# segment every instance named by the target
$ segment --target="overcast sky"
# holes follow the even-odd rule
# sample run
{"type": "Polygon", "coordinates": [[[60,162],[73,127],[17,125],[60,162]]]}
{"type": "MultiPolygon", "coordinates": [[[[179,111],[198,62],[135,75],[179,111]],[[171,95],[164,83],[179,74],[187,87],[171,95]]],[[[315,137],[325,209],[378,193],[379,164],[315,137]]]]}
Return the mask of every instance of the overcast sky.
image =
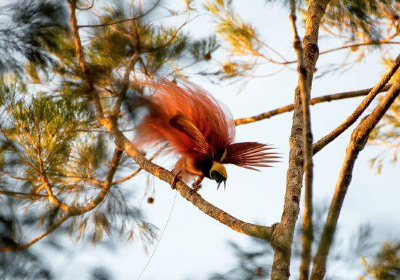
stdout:
{"type": "MultiPolygon", "coordinates": [[[[199,280],[204,279],[212,272],[222,272],[234,265],[234,257],[226,242],[233,241],[244,245],[249,243],[249,238],[230,229],[202,213],[178,194],[169,224],[154,256],[143,275],[141,280],[174,280],[188,277],[199,280]]],[[[234,216],[245,221],[269,225],[279,221],[282,213],[289,151],[289,138],[292,114],[289,113],[256,123],[237,127],[237,141],[256,141],[274,145],[282,155],[282,162],[271,168],[256,172],[232,166],[227,167],[229,177],[226,190],[216,191],[216,183],[205,180],[200,193],[205,199],[234,216]]],[[[381,175],[376,175],[375,170],[370,169],[368,161],[381,151],[377,148],[367,146],[356,162],[353,179],[340,218],[340,224],[346,231],[351,232],[364,222],[371,222],[382,240],[393,238],[399,233],[400,219],[400,207],[398,201],[400,190],[398,179],[399,167],[386,167],[381,175]]],[[[205,88],[230,108],[235,118],[249,116],[292,103],[294,90],[297,80],[297,72],[287,70],[269,78],[262,78],[251,81],[243,91],[237,94],[237,85],[215,86],[201,79],[195,81],[205,88]]],[[[113,252],[98,248],[86,248],[82,253],[80,243],[73,245],[79,253],[58,259],[54,263],[57,272],[60,267],[63,271],[62,280],[72,280],[87,279],[82,272],[93,264],[99,264],[110,269],[119,280],[137,279],[151,255],[145,253],[139,241],[128,243],[121,241],[114,244],[118,247],[113,252]]],[[[263,1],[235,0],[235,7],[245,19],[250,19],[268,43],[288,58],[296,58],[292,47],[292,35],[288,19],[288,11],[274,5],[264,5],[263,1]]],[[[371,87],[379,80],[384,68],[377,55],[370,55],[368,59],[342,75],[329,75],[314,81],[311,97],[371,87]]],[[[344,156],[351,129],[314,157],[315,174],[314,185],[315,201],[330,201],[344,156]]],[[[362,99],[358,98],[314,106],[311,110],[314,141],[329,132],[348,116],[362,99]]],[[[176,194],[166,183],[155,180],[155,204],[142,203],[147,218],[160,229],[164,227],[176,194]]],[[[200,17],[188,26],[192,34],[199,36],[215,32],[211,20],[206,17],[200,17]]],[[[142,197],[145,190],[146,175],[142,175],[122,188],[136,188],[138,199],[142,197]]],[[[317,67],[342,60],[344,52],[320,56],[317,67]]],[[[333,40],[327,40],[320,44],[320,50],[325,50],[338,43],[333,40]]],[[[258,72],[265,75],[273,71],[274,67],[264,67],[258,72]]],[[[173,161],[161,161],[162,165],[169,168],[173,166],[173,161]]]]}

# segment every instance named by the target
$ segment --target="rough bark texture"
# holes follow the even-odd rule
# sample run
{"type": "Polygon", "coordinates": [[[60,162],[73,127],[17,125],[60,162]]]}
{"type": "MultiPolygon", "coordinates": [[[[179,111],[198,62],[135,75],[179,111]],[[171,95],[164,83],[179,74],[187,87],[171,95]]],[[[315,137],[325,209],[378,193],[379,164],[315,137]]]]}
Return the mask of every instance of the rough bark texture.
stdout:
{"type": "MultiPolygon", "coordinates": [[[[276,227],[272,237],[272,245],[274,249],[274,256],[271,279],[278,280],[288,279],[290,275],[290,268],[291,248],[293,241],[293,235],[296,222],[298,217],[303,173],[303,149],[302,126],[303,128],[301,102],[299,86],[295,92],[295,98],[293,119],[290,142],[289,167],[287,173],[287,178],[284,208],[280,224],[276,227]]],[[[308,9],[305,36],[303,42],[304,58],[304,65],[307,71],[307,83],[305,86],[311,91],[312,78],[319,52],[317,43],[318,41],[318,34],[320,22],[326,10],[329,0],[317,1],[310,1],[308,9]]]]}
{"type": "Polygon", "coordinates": [[[311,247],[313,239],[313,232],[312,215],[313,211],[312,202],[312,189],[313,173],[312,150],[312,135],[311,128],[310,105],[310,101],[311,87],[307,86],[309,74],[307,68],[305,68],[303,57],[303,50],[300,38],[297,31],[296,20],[296,5],[294,0],[291,0],[291,10],[290,19],[294,36],[294,43],[293,45],[297,55],[299,80],[299,85],[301,96],[303,127],[302,133],[304,146],[303,150],[304,162],[304,169],[305,205],[303,219],[303,226],[302,247],[300,273],[300,280],[308,280],[310,263],[311,261],[311,247]]]}
{"type": "Polygon", "coordinates": [[[314,258],[311,280],[321,280],[325,277],[328,254],[332,243],[338,220],[345,197],[352,178],[352,174],[355,162],[359,153],[364,147],[368,139],[370,133],[392,104],[399,95],[400,91],[400,80],[393,85],[379,105],[374,109],[372,113],[361,121],[352,134],[349,145],[346,150],[346,155],[336,186],[322,235],[318,250],[314,258]]]}

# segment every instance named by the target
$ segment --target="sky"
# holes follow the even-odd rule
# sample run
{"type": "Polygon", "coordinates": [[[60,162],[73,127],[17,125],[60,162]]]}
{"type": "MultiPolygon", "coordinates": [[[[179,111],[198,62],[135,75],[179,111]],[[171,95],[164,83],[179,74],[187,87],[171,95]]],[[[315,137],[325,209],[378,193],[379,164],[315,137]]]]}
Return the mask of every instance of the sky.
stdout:
{"type": "MultiPolygon", "coordinates": [[[[147,280],[206,279],[211,272],[223,272],[236,262],[228,244],[229,240],[244,245],[249,244],[249,238],[208,217],[170,188],[165,182],[154,179],[155,203],[150,205],[143,201],[142,206],[147,219],[156,225],[160,230],[164,228],[176,196],[176,200],[168,225],[155,253],[140,279],[147,280]]],[[[270,119],[237,127],[237,141],[256,141],[273,145],[282,154],[282,161],[272,168],[256,172],[233,166],[227,166],[229,177],[226,190],[217,191],[215,182],[205,180],[200,193],[204,199],[234,216],[244,221],[268,225],[279,222],[283,208],[289,148],[289,139],[292,114],[288,113],[270,119]]],[[[398,201],[400,194],[398,179],[399,167],[386,167],[379,176],[369,165],[369,160],[380,152],[379,148],[367,146],[357,159],[352,180],[340,217],[340,224],[348,233],[355,231],[360,224],[367,222],[373,226],[382,241],[393,238],[399,233],[400,223],[400,207],[398,201]]],[[[75,280],[86,279],[85,272],[92,265],[108,267],[119,280],[137,279],[146,265],[155,246],[150,247],[147,254],[139,241],[131,242],[116,241],[114,250],[108,250],[101,247],[81,247],[80,243],[68,245],[75,253],[65,256],[54,256],[53,267],[62,280],[75,280]]],[[[216,86],[203,79],[194,80],[231,109],[234,118],[250,116],[292,103],[294,90],[297,80],[297,73],[289,69],[271,77],[254,79],[238,94],[237,85],[216,86]]],[[[288,11],[272,4],[265,5],[263,1],[235,0],[235,8],[245,20],[250,20],[259,31],[266,42],[289,58],[294,59],[295,55],[292,45],[292,35],[288,18],[288,11]]],[[[380,78],[385,69],[377,54],[372,54],[363,62],[341,75],[329,75],[314,81],[311,97],[372,87],[380,78]]],[[[314,157],[314,198],[316,202],[330,201],[353,127],[314,157]]],[[[314,140],[318,140],[342,122],[356,107],[363,98],[321,104],[311,108],[312,124],[314,140]]],[[[207,35],[214,32],[212,19],[204,16],[195,20],[187,27],[194,36],[207,35]]],[[[135,189],[139,200],[143,196],[147,176],[143,174],[121,187],[135,189]]],[[[317,67],[342,60],[344,52],[320,56],[317,67]]],[[[337,45],[336,40],[327,40],[320,43],[321,51],[337,45]]],[[[165,160],[158,162],[163,166],[171,169],[174,161],[165,160]]],[[[258,73],[265,74],[272,72],[273,68],[263,67],[258,73]]]]}

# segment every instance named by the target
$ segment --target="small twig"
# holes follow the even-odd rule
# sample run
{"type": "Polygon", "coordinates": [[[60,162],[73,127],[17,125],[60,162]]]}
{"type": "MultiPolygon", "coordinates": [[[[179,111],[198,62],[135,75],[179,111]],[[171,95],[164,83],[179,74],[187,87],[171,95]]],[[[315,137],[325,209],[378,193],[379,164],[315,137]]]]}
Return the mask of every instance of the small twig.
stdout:
{"type": "Polygon", "coordinates": [[[130,74],[134,68],[139,59],[140,59],[139,51],[138,49],[129,61],[125,71],[123,79],[121,88],[118,94],[118,97],[114,107],[113,112],[112,114],[117,117],[120,113],[122,104],[125,99],[126,93],[129,87],[130,81],[130,74]]]}
{"type": "Polygon", "coordinates": [[[146,16],[149,14],[159,5],[160,1],[161,0],[158,0],[151,8],[144,13],[132,18],[120,20],[108,23],[98,24],[80,25],[76,27],[80,28],[92,28],[105,27],[123,23],[137,20],[146,16]]]}
{"type": "Polygon", "coordinates": [[[31,199],[44,198],[48,198],[48,195],[44,195],[32,193],[28,193],[16,192],[4,190],[0,190],[0,194],[4,195],[11,196],[21,199],[31,199]]]}
{"type": "Polygon", "coordinates": [[[71,217],[68,213],[65,216],[61,218],[58,222],[54,224],[46,231],[42,234],[24,244],[17,244],[13,246],[9,246],[3,247],[0,248],[0,252],[17,252],[27,248],[39,241],[46,236],[50,234],[56,229],[63,223],[71,217]]]}
{"type": "MultiPolygon", "coordinates": [[[[310,105],[315,105],[321,103],[330,102],[332,101],[358,97],[367,95],[373,88],[370,88],[362,90],[345,92],[322,96],[310,99],[310,105]]],[[[261,114],[250,117],[236,119],[235,122],[236,126],[251,123],[270,118],[277,115],[293,111],[294,107],[294,104],[290,104],[261,114]]],[[[389,84],[381,88],[379,92],[385,92],[390,88],[391,84],[389,84]]]]}
{"type": "MultiPolygon", "coordinates": [[[[323,55],[337,51],[358,47],[374,46],[385,45],[396,45],[400,44],[400,42],[394,41],[389,41],[398,35],[396,33],[385,40],[381,41],[374,41],[361,43],[346,45],[339,47],[334,48],[323,51],[320,52],[320,55],[323,55]]],[[[282,63],[286,65],[297,63],[297,60],[293,60],[282,63]]]]}
{"type": "Polygon", "coordinates": [[[355,44],[347,45],[331,49],[324,51],[320,53],[321,55],[330,53],[336,51],[350,48],[354,48],[364,46],[374,46],[388,44],[392,44],[396,45],[400,44],[400,42],[386,41],[374,41],[370,42],[360,43],[355,44]]]}

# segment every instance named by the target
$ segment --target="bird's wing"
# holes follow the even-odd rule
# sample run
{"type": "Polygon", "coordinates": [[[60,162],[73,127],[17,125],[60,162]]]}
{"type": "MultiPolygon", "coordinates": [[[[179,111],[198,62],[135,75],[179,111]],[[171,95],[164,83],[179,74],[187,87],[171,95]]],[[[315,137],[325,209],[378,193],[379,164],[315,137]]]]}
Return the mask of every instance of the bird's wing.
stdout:
{"type": "Polygon", "coordinates": [[[191,157],[200,157],[204,154],[211,158],[218,154],[220,150],[224,148],[233,142],[235,133],[235,125],[229,110],[220,105],[209,93],[199,87],[187,82],[180,82],[179,84],[163,79],[159,79],[151,82],[141,82],[140,84],[144,86],[150,86],[152,90],[147,94],[142,97],[145,110],[141,111],[144,115],[135,127],[135,136],[134,143],[139,149],[144,148],[152,148],[161,143],[168,143],[169,147],[168,152],[191,157]]]}
{"type": "Polygon", "coordinates": [[[181,132],[193,140],[192,142],[194,146],[193,150],[206,155],[210,155],[212,152],[209,144],[202,133],[195,124],[186,117],[179,113],[170,119],[169,123],[172,127],[181,132]]]}
{"type": "Polygon", "coordinates": [[[273,166],[269,164],[277,162],[280,157],[275,153],[267,150],[274,149],[267,146],[267,145],[255,142],[243,142],[241,143],[235,143],[227,146],[226,151],[226,155],[224,159],[223,157],[222,163],[234,164],[241,167],[253,170],[260,171],[254,167],[270,167],[273,166]]]}

